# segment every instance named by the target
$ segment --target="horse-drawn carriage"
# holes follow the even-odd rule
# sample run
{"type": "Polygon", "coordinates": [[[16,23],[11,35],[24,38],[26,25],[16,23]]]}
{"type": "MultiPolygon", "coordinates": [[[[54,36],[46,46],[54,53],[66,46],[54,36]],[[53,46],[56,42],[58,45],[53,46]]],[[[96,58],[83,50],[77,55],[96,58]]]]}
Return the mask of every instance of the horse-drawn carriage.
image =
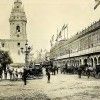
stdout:
{"type": "Polygon", "coordinates": [[[60,68],[62,74],[63,73],[66,74],[64,73],[72,74],[76,74],[77,73],[76,70],[77,72],[77,67],[72,65],[68,65],[67,62],[64,66],[63,64],[60,68]]]}
{"type": "Polygon", "coordinates": [[[30,68],[27,69],[28,77],[28,79],[32,78],[33,79],[40,78],[44,77],[43,76],[42,68],[40,64],[36,64],[30,68]]]}
{"type": "Polygon", "coordinates": [[[100,65],[96,65],[95,67],[89,65],[85,66],[87,65],[81,65],[80,67],[82,71],[83,76],[84,75],[87,75],[88,71],[90,74],[90,76],[97,78],[100,78],[100,65]]]}
{"type": "Polygon", "coordinates": [[[100,78],[100,65],[96,65],[95,69],[94,67],[95,72],[95,76],[96,78],[100,78]]]}

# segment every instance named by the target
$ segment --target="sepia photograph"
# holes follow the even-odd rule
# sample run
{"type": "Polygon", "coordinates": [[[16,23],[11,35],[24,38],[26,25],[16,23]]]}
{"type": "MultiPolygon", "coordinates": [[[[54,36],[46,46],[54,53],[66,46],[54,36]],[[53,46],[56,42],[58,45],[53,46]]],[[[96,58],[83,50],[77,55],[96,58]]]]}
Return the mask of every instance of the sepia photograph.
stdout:
{"type": "Polygon", "coordinates": [[[0,100],[100,100],[100,0],[0,0],[0,100]]]}

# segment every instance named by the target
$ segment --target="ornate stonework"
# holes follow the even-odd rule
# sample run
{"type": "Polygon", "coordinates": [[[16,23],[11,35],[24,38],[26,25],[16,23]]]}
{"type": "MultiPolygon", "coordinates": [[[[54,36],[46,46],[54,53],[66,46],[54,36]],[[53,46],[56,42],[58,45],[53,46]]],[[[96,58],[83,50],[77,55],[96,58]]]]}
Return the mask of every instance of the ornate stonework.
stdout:
{"type": "Polygon", "coordinates": [[[20,48],[23,47],[24,47],[25,44],[27,39],[26,29],[27,19],[22,5],[22,1],[20,0],[15,0],[14,4],[14,8],[13,6],[9,20],[10,26],[10,39],[2,39],[0,40],[1,44],[1,49],[4,50],[9,51],[9,53],[11,56],[14,63],[24,63],[24,56],[25,55],[21,54],[20,48]]]}

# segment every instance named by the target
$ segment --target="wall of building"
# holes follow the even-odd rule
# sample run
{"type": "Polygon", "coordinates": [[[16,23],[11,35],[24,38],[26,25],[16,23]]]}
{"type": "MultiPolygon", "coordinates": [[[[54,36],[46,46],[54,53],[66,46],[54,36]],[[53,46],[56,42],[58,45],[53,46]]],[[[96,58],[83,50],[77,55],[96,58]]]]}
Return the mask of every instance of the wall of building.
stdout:
{"type": "Polygon", "coordinates": [[[9,20],[10,26],[10,39],[0,39],[0,49],[3,50],[8,51],[13,61],[13,63],[25,63],[25,54],[23,54],[21,53],[21,49],[22,47],[25,48],[25,46],[27,38],[26,29],[27,19],[22,5],[22,1],[20,0],[16,0],[18,1],[14,1],[14,3],[11,13],[9,20]]]}
{"type": "Polygon", "coordinates": [[[75,65],[79,66],[80,64],[84,64],[84,63],[87,59],[87,63],[94,67],[95,67],[95,65],[100,63],[100,58],[99,60],[100,56],[99,54],[100,52],[100,21],[95,22],[93,25],[92,25],[88,27],[88,28],[77,34],[75,36],[68,40],[60,41],[59,42],[55,44],[55,46],[51,48],[50,53],[50,59],[52,59],[56,61],[56,63],[58,62],[62,67],[62,63],[64,65],[65,63],[70,62],[70,66],[71,65],[75,65]],[[69,60],[70,57],[70,61],[69,60]]]}
{"type": "Polygon", "coordinates": [[[1,50],[8,51],[13,61],[13,63],[25,63],[25,56],[21,51],[21,47],[25,48],[24,47],[26,43],[26,40],[14,40],[8,39],[2,40],[4,39],[0,40],[0,48],[1,50]]]}

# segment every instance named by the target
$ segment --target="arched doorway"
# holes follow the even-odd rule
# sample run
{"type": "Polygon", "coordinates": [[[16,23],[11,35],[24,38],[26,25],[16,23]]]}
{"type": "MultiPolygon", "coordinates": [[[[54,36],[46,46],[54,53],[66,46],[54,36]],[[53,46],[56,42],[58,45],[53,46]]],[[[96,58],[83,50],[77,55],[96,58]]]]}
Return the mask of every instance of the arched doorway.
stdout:
{"type": "Polygon", "coordinates": [[[80,64],[79,60],[76,60],[76,65],[77,67],[81,65],[80,64]]]}
{"type": "Polygon", "coordinates": [[[96,67],[97,63],[97,58],[95,56],[94,61],[94,67],[96,67]]]}
{"type": "Polygon", "coordinates": [[[82,65],[82,60],[80,58],[80,65],[82,65]]]}
{"type": "Polygon", "coordinates": [[[84,65],[87,65],[87,59],[84,59],[84,65]]]}
{"type": "Polygon", "coordinates": [[[91,65],[93,68],[93,59],[91,57],[91,65]]]}
{"type": "Polygon", "coordinates": [[[68,59],[67,63],[68,67],[70,65],[70,61],[68,59]]]}
{"type": "Polygon", "coordinates": [[[100,66],[100,56],[98,59],[98,63],[100,66]]]}
{"type": "Polygon", "coordinates": [[[16,31],[19,32],[20,32],[20,26],[16,26],[16,31]]]}

